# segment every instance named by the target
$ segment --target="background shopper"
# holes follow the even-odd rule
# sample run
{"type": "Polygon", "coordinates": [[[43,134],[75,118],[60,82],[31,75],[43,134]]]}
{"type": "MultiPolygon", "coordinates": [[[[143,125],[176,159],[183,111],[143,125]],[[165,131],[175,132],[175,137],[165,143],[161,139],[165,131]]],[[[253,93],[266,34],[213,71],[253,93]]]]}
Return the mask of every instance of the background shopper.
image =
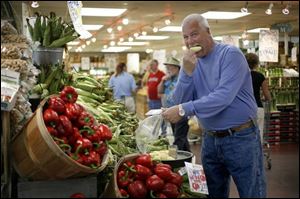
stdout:
{"type": "Polygon", "coordinates": [[[135,106],[134,97],[131,95],[136,92],[136,88],[137,88],[133,75],[126,72],[126,68],[127,68],[125,63],[119,63],[116,67],[115,73],[112,75],[109,81],[109,87],[113,88],[114,99],[123,103],[124,103],[129,112],[135,113],[135,106]]]}
{"type": "Polygon", "coordinates": [[[158,96],[158,88],[157,90],[158,85],[161,81],[165,73],[158,69],[158,61],[154,59],[150,63],[150,72],[147,83],[148,101],[148,105],[150,110],[153,109],[160,109],[162,106],[160,96],[158,96]]]}
{"type": "MultiPolygon", "coordinates": [[[[162,79],[162,80],[158,86],[158,93],[161,94],[162,104],[164,108],[168,108],[175,105],[173,98],[173,94],[175,87],[177,83],[180,67],[180,61],[173,57],[171,57],[163,64],[165,65],[167,69],[167,73],[162,79]]],[[[187,118],[183,118],[183,119],[176,123],[171,123],[172,128],[175,139],[173,144],[177,146],[179,150],[191,151],[190,150],[190,148],[187,136],[188,136],[189,127],[187,118]]]]}
{"type": "Polygon", "coordinates": [[[261,137],[261,141],[263,141],[264,125],[264,120],[265,114],[264,109],[261,98],[261,97],[260,93],[262,89],[264,100],[269,102],[271,101],[271,97],[268,86],[268,82],[264,75],[261,73],[256,71],[257,68],[259,63],[259,59],[257,55],[253,53],[247,53],[245,56],[248,63],[249,67],[251,70],[252,82],[255,99],[258,107],[257,115],[257,119],[259,127],[261,137]]]}
{"type": "Polygon", "coordinates": [[[253,92],[251,76],[245,57],[239,49],[231,45],[217,43],[213,40],[208,22],[201,14],[191,14],[184,19],[182,23],[182,30],[184,42],[188,50],[184,52],[182,68],[180,72],[178,81],[174,93],[176,106],[171,107],[163,111],[163,117],[172,122],[177,122],[183,117],[196,115],[205,129],[203,137],[201,154],[202,162],[207,181],[210,197],[217,198],[228,198],[230,189],[230,180],[232,176],[239,192],[239,196],[248,198],[253,197],[257,198],[266,197],[266,183],[264,170],[262,146],[260,142],[259,130],[255,122],[257,108],[253,92]],[[193,50],[195,46],[201,47],[201,49],[193,50]]]}

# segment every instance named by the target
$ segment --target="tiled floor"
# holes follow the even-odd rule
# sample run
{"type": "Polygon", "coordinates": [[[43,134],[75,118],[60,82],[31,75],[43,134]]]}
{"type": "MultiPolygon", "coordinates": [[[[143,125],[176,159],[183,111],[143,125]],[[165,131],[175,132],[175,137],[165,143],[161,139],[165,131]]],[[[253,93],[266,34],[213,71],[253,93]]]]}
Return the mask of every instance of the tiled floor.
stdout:
{"type": "MultiPolygon", "coordinates": [[[[299,198],[299,144],[282,144],[277,146],[273,146],[270,148],[271,166],[272,166],[270,170],[266,169],[267,183],[267,198],[299,198]]],[[[200,156],[201,146],[198,142],[195,144],[191,144],[191,148],[193,152],[196,156],[196,163],[201,164],[200,156]]],[[[232,198],[236,198],[240,197],[232,180],[231,186],[230,197],[232,198]]]]}

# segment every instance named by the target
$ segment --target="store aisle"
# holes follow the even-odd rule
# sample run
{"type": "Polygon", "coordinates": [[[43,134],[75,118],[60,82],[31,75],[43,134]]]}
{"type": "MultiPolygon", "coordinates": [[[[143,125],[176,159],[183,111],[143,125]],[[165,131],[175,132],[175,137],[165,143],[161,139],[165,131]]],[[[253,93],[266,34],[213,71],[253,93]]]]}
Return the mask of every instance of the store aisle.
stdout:
{"type": "MultiPolygon", "coordinates": [[[[299,144],[282,144],[278,146],[271,146],[271,158],[272,168],[269,170],[266,169],[267,183],[267,198],[299,198],[299,144]]],[[[191,148],[192,152],[196,155],[196,163],[201,164],[200,155],[201,145],[197,143],[198,144],[191,144],[191,148]]],[[[235,186],[233,182],[231,184],[230,198],[238,198],[239,196],[235,186]]]]}

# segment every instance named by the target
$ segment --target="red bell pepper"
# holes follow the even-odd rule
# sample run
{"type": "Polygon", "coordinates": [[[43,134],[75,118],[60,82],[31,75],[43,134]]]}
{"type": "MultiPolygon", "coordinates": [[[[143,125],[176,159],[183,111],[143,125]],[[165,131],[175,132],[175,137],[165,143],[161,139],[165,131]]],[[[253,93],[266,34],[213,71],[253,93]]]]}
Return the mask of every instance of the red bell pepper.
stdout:
{"type": "Polygon", "coordinates": [[[87,112],[82,112],[78,118],[77,120],[78,124],[78,125],[80,128],[84,126],[92,126],[94,123],[94,119],[92,115],[91,115],[87,112]]]}
{"type": "Polygon", "coordinates": [[[86,198],[86,196],[82,193],[75,193],[71,195],[70,198],[86,198]]]}
{"type": "Polygon", "coordinates": [[[69,142],[71,145],[75,145],[76,141],[80,138],[82,138],[82,136],[79,131],[77,127],[73,127],[73,133],[69,138],[69,142]]]}
{"type": "Polygon", "coordinates": [[[87,157],[87,161],[86,159],[87,166],[89,166],[93,168],[98,168],[96,167],[100,166],[101,163],[101,159],[99,154],[92,150],[88,153],[90,154],[87,157]]]}
{"type": "Polygon", "coordinates": [[[43,119],[46,125],[50,125],[50,126],[54,127],[58,124],[59,120],[59,115],[58,117],[57,111],[56,113],[53,109],[47,108],[49,109],[44,110],[43,117],[43,119]]]}
{"type": "Polygon", "coordinates": [[[151,175],[153,176],[148,177],[146,181],[146,186],[148,190],[152,190],[156,192],[161,191],[164,186],[164,181],[156,175],[151,175]]]}
{"type": "Polygon", "coordinates": [[[81,134],[92,142],[96,142],[97,143],[101,140],[101,136],[100,131],[94,128],[92,128],[88,126],[84,126],[80,131],[81,134]]]}
{"type": "Polygon", "coordinates": [[[74,103],[66,103],[65,108],[66,106],[65,111],[65,115],[72,121],[78,120],[77,119],[80,115],[82,111],[81,112],[81,108],[78,104],[74,103]]]}
{"type": "Polygon", "coordinates": [[[86,154],[88,154],[91,149],[92,149],[92,145],[91,141],[86,138],[79,138],[76,142],[74,147],[75,151],[79,150],[79,152],[83,151],[86,154]]]}
{"type": "Polygon", "coordinates": [[[98,128],[101,132],[102,141],[103,140],[111,140],[112,138],[112,132],[108,126],[104,124],[100,124],[98,127],[98,128]]]}
{"type": "Polygon", "coordinates": [[[171,183],[175,184],[179,189],[181,186],[183,181],[183,177],[181,176],[177,173],[172,172],[171,174],[171,178],[167,181],[170,183],[171,183]]]}
{"type": "Polygon", "coordinates": [[[62,126],[66,134],[66,136],[69,136],[73,134],[73,127],[71,122],[68,118],[68,117],[64,115],[60,115],[59,118],[60,119],[60,123],[62,126]]]}
{"type": "Polygon", "coordinates": [[[161,192],[162,193],[169,198],[177,198],[179,195],[178,189],[176,185],[171,183],[166,183],[163,188],[161,192]]]}
{"type": "Polygon", "coordinates": [[[136,173],[135,175],[136,179],[141,180],[145,180],[152,175],[152,173],[150,169],[144,166],[138,164],[136,165],[135,166],[136,173]]]}
{"type": "Polygon", "coordinates": [[[128,192],[130,196],[130,197],[135,198],[146,198],[147,193],[147,189],[145,185],[142,181],[138,180],[135,181],[129,184],[128,188],[128,192]]]}
{"type": "Polygon", "coordinates": [[[155,174],[157,175],[162,179],[167,181],[172,178],[172,171],[169,169],[165,167],[162,167],[156,166],[154,169],[155,174]]]}
{"type": "Polygon", "coordinates": [[[117,176],[117,181],[118,187],[123,188],[127,188],[127,186],[132,182],[132,178],[131,180],[128,174],[128,171],[120,170],[119,169],[117,176]]]}
{"type": "Polygon", "coordinates": [[[172,169],[171,165],[162,163],[158,163],[157,165],[156,163],[156,167],[165,167],[171,170],[172,170],[172,169]]]}
{"type": "Polygon", "coordinates": [[[145,154],[138,156],[136,159],[136,164],[139,164],[151,169],[153,165],[152,162],[152,160],[150,154],[145,154]]]}
{"type": "Polygon", "coordinates": [[[119,189],[120,192],[123,197],[128,198],[129,196],[126,190],[122,189],[119,189]]]}
{"type": "Polygon", "coordinates": [[[154,194],[154,193],[151,189],[150,194],[151,198],[168,198],[162,193],[154,194]]]}
{"type": "Polygon", "coordinates": [[[56,129],[50,126],[46,126],[47,129],[51,136],[56,136],[54,137],[58,136],[58,133],[56,129]]]}
{"type": "Polygon", "coordinates": [[[94,151],[95,151],[102,157],[107,151],[107,146],[105,142],[101,141],[97,142],[99,143],[93,143],[94,147],[94,151]]]}
{"type": "Polygon", "coordinates": [[[48,102],[49,106],[47,107],[50,108],[57,112],[59,114],[64,114],[65,110],[65,102],[60,98],[56,96],[52,97],[51,96],[48,102]]]}
{"type": "Polygon", "coordinates": [[[61,92],[60,95],[60,97],[64,102],[69,103],[75,103],[77,99],[78,95],[76,91],[73,87],[69,86],[65,86],[61,92]]]}

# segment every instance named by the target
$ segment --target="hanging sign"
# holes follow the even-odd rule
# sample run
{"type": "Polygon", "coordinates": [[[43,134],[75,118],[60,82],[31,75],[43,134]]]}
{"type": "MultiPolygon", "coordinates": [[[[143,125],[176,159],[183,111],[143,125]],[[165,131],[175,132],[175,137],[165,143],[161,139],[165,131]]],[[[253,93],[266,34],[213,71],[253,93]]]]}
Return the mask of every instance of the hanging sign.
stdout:
{"type": "Polygon", "coordinates": [[[292,25],[289,23],[282,23],[278,24],[273,24],[271,27],[271,29],[277,29],[281,32],[291,32],[293,29],[292,25]]]}
{"type": "Polygon", "coordinates": [[[261,30],[259,36],[259,61],[262,62],[278,62],[278,56],[279,50],[278,52],[279,40],[279,31],[277,30],[261,30]]]}
{"type": "Polygon", "coordinates": [[[84,29],[84,28],[82,25],[82,18],[81,14],[82,2],[80,1],[67,1],[68,9],[69,7],[69,12],[72,22],[77,33],[80,34],[80,38],[83,39],[87,39],[91,37],[92,35],[91,33],[84,29]]]}

